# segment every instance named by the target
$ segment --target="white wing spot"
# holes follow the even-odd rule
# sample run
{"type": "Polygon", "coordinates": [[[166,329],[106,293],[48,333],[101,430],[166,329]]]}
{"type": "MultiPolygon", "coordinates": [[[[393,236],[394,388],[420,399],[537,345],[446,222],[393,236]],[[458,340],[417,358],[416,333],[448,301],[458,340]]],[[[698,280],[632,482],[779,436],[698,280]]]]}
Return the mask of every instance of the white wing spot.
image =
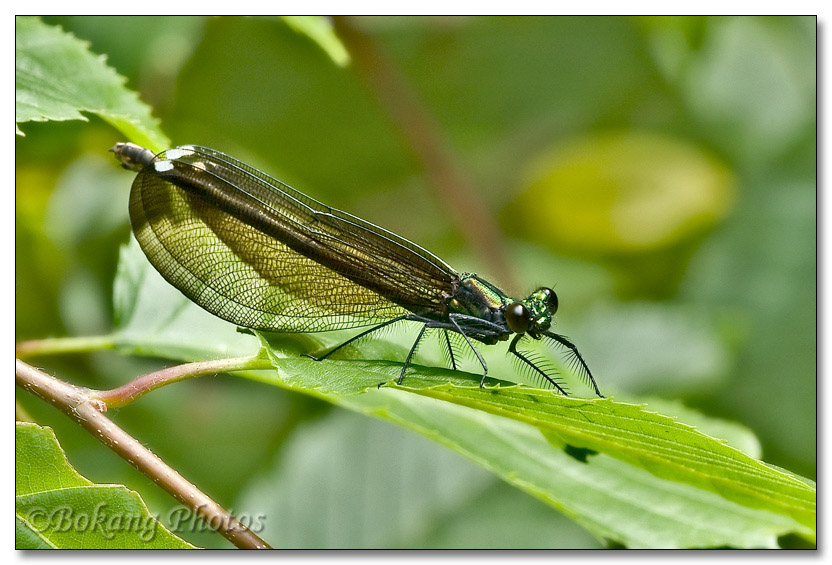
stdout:
{"type": "Polygon", "coordinates": [[[172,160],[179,159],[185,156],[190,156],[194,154],[194,152],[191,147],[186,146],[182,146],[177,148],[171,149],[165,152],[165,157],[172,160]]]}

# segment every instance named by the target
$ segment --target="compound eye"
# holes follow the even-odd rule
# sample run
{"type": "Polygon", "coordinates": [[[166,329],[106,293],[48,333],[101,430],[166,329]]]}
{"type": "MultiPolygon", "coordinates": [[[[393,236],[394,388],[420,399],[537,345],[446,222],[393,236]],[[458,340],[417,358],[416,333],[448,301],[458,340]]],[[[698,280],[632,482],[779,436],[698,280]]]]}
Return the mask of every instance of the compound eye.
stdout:
{"type": "Polygon", "coordinates": [[[528,331],[531,321],[531,315],[528,309],[521,302],[514,302],[507,307],[505,313],[505,319],[510,330],[515,333],[522,334],[528,331]]]}
{"type": "Polygon", "coordinates": [[[554,315],[558,309],[559,303],[557,295],[553,290],[549,288],[544,287],[540,289],[545,295],[550,314],[554,315]]]}

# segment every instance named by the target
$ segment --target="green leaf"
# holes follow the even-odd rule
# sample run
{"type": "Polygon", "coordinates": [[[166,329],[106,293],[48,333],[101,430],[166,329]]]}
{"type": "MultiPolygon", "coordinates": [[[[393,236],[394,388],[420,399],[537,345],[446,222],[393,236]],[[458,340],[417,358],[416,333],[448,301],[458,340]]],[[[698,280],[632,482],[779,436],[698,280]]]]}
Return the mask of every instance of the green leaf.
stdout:
{"type": "Polygon", "coordinates": [[[478,382],[477,375],[414,366],[401,387],[371,385],[398,377],[399,364],[355,361],[315,361],[274,357],[278,375],[262,372],[252,378],[309,393],[350,409],[392,421],[415,430],[467,456],[509,482],[568,514],[601,540],[612,540],[630,547],[777,547],[776,537],[792,531],[812,538],[814,525],[814,488],[787,473],[779,472],[726,445],[668,417],[645,411],[642,407],[605,400],[586,400],[559,396],[554,392],[514,386],[485,389],[469,385],[478,382]],[[594,450],[585,463],[566,453],[566,445],[594,450]]]}
{"type": "Polygon", "coordinates": [[[707,416],[683,405],[681,401],[647,397],[634,402],[645,402],[647,410],[670,416],[695,427],[709,436],[726,440],[728,444],[739,449],[751,457],[757,459],[762,457],[762,449],[759,439],[749,429],[734,422],[707,416]]]}
{"type": "Polygon", "coordinates": [[[327,18],[320,16],[282,16],[282,18],[292,29],[308,37],[320,46],[323,51],[339,66],[343,67],[350,63],[350,57],[348,52],[335,33],[332,25],[327,18]]]}
{"type": "Polygon", "coordinates": [[[90,549],[94,548],[121,549],[184,549],[194,547],[175,536],[151,515],[138,494],[121,485],[97,485],[79,475],[69,464],[52,430],[29,423],[17,422],[16,428],[16,545],[18,549],[30,548],[90,549]]]}
{"type": "Polygon", "coordinates": [[[556,395],[549,391],[525,390],[519,387],[501,390],[498,394],[482,389],[471,389],[448,384],[429,388],[409,388],[412,392],[468,406],[528,423],[554,435],[567,444],[590,449],[607,454],[647,470],[659,477],[689,484],[717,493],[728,499],[746,506],[768,510],[790,516],[807,527],[814,528],[816,517],[816,491],[802,480],[789,473],[776,470],[730,446],[670,417],[647,411],[641,406],[615,402],[611,399],[583,400],[556,395]]]}
{"type": "MultiPolygon", "coordinates": [[[[296,354],[316,350],[312,338],[304,345],[295,338],[259,335],[277,371],[261,371],[245,375],[252,379],[311,395],[351,410],[387,420],[416,431],[448,447],[569,516],[603,542],[611,541],[630,547],[777,547],[777,537],[794,531],[812,539],[814,523],[814,488],[690,427],[637,406],[609,400],[582,400],[493,380],[487,382],[500,388],[479,389],[479,375],[416,365],[409,369],[402,387],[378,385],[398,379],[403,349],[387,340],[398,338],[392,333],[384,340],[373,340],[352,351],[354,355],[395,359],[388,361],[341,359],[316,362],[296,354]]],[[[222,340],[240,336],[230,324],[221,323],[184,299],[149,267],[134,244],[123,249],[121,276],[117,282],[124,325],[118,337],[127,351],[140,349],[191,360],[197,355],[214,356],[229,345],[222,340]],[[208,328],[196,338],[193,327],[208,328]]],[[[677,406],[668,406],[670,413],[683,415],[705,430],[720,434],[752,453],[759,449],[747,432],[677,406]]],[[[233,353],[252,353],[249,344],[233,353]]]]}
{"type": "Polygon", "coordinates": [[[88,120],[81,112],[94,113],[115,127],[131,141],[157,151],[167,148],[171,142],[161,131],[148,106],[139,100],[137,94],[125,87],[126,80],[106,64],[104,57],[95,55],[89,51],[89,44],[76,38],[57,27],[47,26],[36,17],[16,17],[16,122],[62,120],[88,120]]]}

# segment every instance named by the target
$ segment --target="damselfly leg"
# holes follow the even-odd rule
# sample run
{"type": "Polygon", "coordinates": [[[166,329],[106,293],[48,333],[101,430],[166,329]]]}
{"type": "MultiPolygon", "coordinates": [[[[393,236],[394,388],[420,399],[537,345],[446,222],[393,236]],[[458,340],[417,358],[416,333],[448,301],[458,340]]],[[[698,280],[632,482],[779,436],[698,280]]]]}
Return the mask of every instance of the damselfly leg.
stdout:
{"type": "Polygon", "coordinates": [[[577,373],[583,377],[593,388],[598,397],[604,398],[604,396],[600,391],[593,376],[592,375],[589,368],[580,354],[576,346],[565,336],[546,331],[543,335],[561,345],[569,350],[568,357],[571,357],[577,373]]]}
{"type": "Polygon", "coordinates": [[[408,319],[408,315],[403,315],[381,323],[352,337],[331,349],[321,356],[316,356],[309,354],[303,354],[303,356],[310,358],[316,361],[324,360],[334,353],[356,341],[370,334],[399,322],[404,321],[408,319]]]}
{"type": "Polygon", "coordinates": [[[564,395],[568,395],[567,391],[548,374],[532,360],[516,349],[518,343],[526,334],[517,334],[512,340],[507,350],[534,372],[533,373],[543,378],[556,388],[564,395]]]}

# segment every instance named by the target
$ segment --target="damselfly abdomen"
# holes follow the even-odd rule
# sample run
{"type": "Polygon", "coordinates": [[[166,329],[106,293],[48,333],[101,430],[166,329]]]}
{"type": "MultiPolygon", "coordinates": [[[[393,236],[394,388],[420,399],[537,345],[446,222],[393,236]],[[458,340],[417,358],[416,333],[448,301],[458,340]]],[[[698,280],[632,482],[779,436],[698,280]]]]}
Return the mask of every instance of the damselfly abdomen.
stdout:
{"type": "Polygon", "coordinates": [[[274,332],[315,332],[373,326],[317,358],[322,359],[358,339],[400,321],[421,322],[422,328],[404,363],[398,380],[400,384],[415,350],[428,329],[438,331],[453,370],[459,363],[452,342],[459,335],[483,367],[481,387],[487,375],[487,365],[471,340],[490,345],[513,337],[507,350],[535,376],[566,394],[553,369],[517,348],[525,339],[546,340],[565,348],[574,368],[602,396],[583,358],[570,340],[549,330],[559,302],[553,289],[542,287],[518,301],[477,275],[457,272],[438,257],[406,239],[345,212],[330,208],[256,169],[215,150],[197,146],[183,146],[156,154],[131,143],[119,143],[112,150],[125,168],[138,172],[130,196],[130,217],[135,236],[151,263],[171,284],[204,309],[241,327],[274,332]]]}

